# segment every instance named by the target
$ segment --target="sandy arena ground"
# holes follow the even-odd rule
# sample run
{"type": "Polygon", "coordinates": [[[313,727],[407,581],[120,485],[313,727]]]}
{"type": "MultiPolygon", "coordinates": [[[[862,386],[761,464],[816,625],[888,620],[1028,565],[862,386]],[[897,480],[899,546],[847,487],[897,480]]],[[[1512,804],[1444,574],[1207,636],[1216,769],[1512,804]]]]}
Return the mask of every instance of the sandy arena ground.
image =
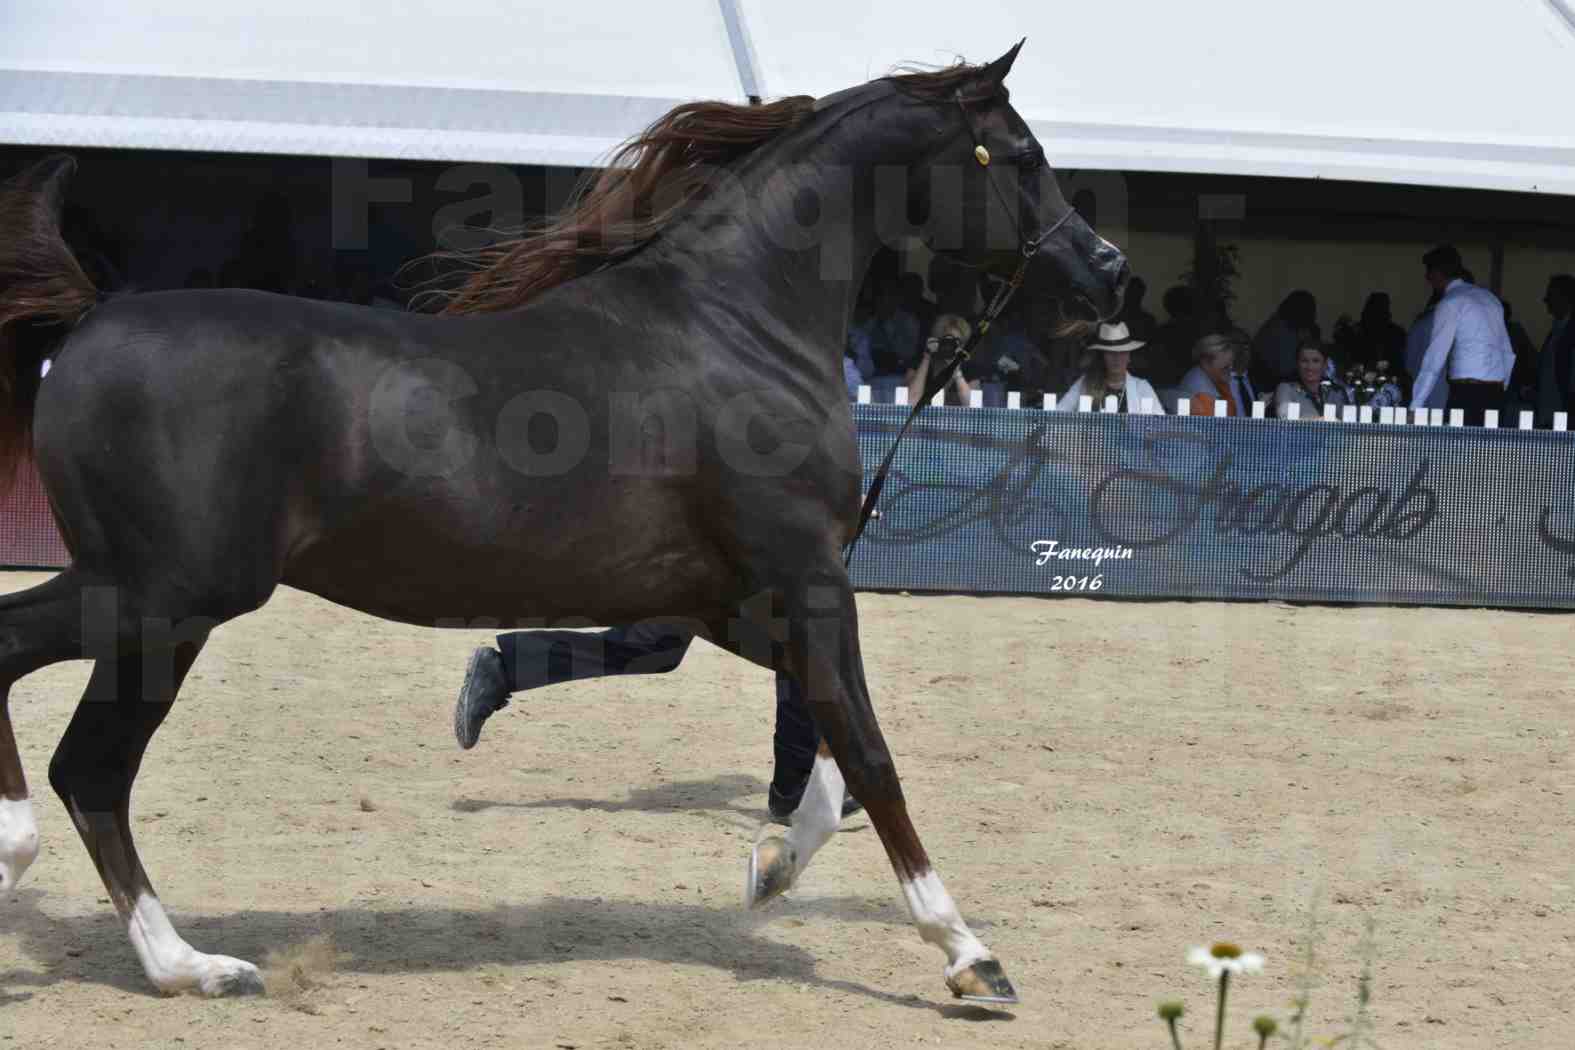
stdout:
{"type": "MultiPolygon", "coordinates": [[[[969,920],[1001,958],[1025,1000],[1007,1013],[953,1005],[941,981],[942,958],[912,932],[876,836],[862,816],[847,823],[789,899],[755,915],[739,907],[746,850],[763,815],[772,711],[769,675],[705,645],[673,676],[574,685],[532,694],[492,721],[479,749],[462,755],[450,738],[450,705],[468,652],[483,634],[412,629],[368,618],[286,590],[261,612],[220,629],[145,761],[133,812],[143,857],[180,929],[198,948],[255,959],[328,932],[339,957],[304,993],[246,1001],[153,995],[68,819],[46,783],[47,760],[86,679],[87,664],[58,665],[18,684],[11,705],[45,840],[38,862],[0,911],[0,1048],[445,1048],[1029,1046],[1067,1048],[1168,1047],[1155,1001],[1185,997],[1187,1046],[1204,1047],[1212,1030],[1211,986],[1183,961],[1188,946],[1228,937],[1267,955],[1266,972],[1233,985],[1232,1044],[1256,1046],[1246,1024],[1257,1011],[1285,1013],[1315,894],[1323,900],[1312,1031],[1336,1035],[1354,1004],[1364,919],[1376,921],[1372,1019],[1382,1047],[1570,1047],[1575,968],[1570,620],[1563,616],[1471,611],[862,596],[863,636],[873,692],[926,844],[969,920]]],[[[0,589],[28,587],[44,576],[3,574],[0,589]]]]}

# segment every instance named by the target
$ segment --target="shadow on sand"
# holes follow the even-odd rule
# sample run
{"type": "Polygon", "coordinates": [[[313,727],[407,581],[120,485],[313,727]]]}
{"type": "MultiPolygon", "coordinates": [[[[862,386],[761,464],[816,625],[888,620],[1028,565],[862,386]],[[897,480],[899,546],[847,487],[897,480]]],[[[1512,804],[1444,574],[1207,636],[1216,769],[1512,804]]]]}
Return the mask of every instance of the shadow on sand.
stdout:
{"type": "MultiPolygon", "coordinates": [[[[848,896],[791,899],[757,913],[707,904],[623,901],[558,896],[531,903],[501,904],[489,909],[352,907],[306,912],[251,910],[223,916],[173,916],[176,925],[195,947],[262,962],[270,951],[328,931],[341,955],[337,970],[371,975],[466,971],[487,965],[524,966],[573,960],[639,959],[668,964],[713,967],[741,981],[787,980],[965,1020],[1010,1020],[1012,1013],[883,992],[855,982],[827,979],[816,973],[817,957],[805,948],[765,936],[762,929],[776,917],[817,918],[909,928],[910,920],[895,898],[848,896]]],[[[44,892],[24,887],[6,904],[8,924],[19,934],[23,949],[42,969],[0,972],[0,1006],[32,998],[33,991],[63,980],[105,984],[138,994],[153,995],[128,944],[121,923],[111,911],[60,918],[39,909],[44,892]]],[[[611,812],[634,810],[659,813],[714,811],[755,823],[766,814],[736,804],[737,799],[761,793],[765,786],[753,776],[733,775],[633,790],[625,799],[551,799],[523,802],[459,799],[451,807],[466,814],[501,809],[577,808],[611,812]]]]}
{"type": "MultiPolygon", "coordinates": [[[[634,788],[622,799],[556,797],[523,801],[510,801],[464,797],[455,800],[450,807],[457,812],[470,814],[495,809],[573,809],[578,811],[668,813],[712,812],[731,818],[729,822],[744,827],[753,827],[767,820],[770,814],[764,809],[739,804],[739,800],[765,794],[767,785],[754,776],[740,774],[728,774],[703,780],[675,781],[648,787],[634,788]]],[[[869,827],[867,819],[860,815],[848,819],[841,828],[842,832],[858,831],[869,827]]]]}
{"type": "MultiPolygon", "coordinates": [[[[644,903],[558,896],[531,904],[510,904],[477,910],[430,908],[344,908],[319,912],[245,911],[218,918],[173,916],[177,926],[194,946],[261,962],[273,950],[328,931],[341,955],[335,970],[366,975],[460,972],[491,965],[522,967],[571,961],[640,959],[667,964],[712,967],[741,981],[789,981],[961,1019],[1008,1019],[1013,1015],[881,991],[859,983],[819,976],[816,957],[800,946],[769,939],[760,932],[772,915],[690,904],[644,903]]],[[[39,961],[39,970],[0,972],[0,1006],[31,998],[34,992],[64,980],[104,984],[141,996],[155,994],[139,969],[119,921],[111,912],[58,919],[37,909],[43,893],[24,888],[8,906],[26,954],[39,961]]],[[[794,901],[793,914],[907,926],[897,907],[873,908],[865,898],[841,897],[794,901]]]]}

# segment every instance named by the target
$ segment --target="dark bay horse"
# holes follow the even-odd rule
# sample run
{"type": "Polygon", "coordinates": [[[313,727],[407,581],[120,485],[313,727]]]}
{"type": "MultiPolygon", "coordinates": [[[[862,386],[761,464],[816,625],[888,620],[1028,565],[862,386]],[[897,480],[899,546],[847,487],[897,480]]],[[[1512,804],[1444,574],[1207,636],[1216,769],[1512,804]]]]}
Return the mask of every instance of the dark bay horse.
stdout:
{"type": "Polygon", "coordinates": [[[9,721],[9,688],[22,676],[59,660],[94,659],[88,686],[50,764],[49,778],[81,835],[149,978],[160,989],[225,994],[261,988],[251,963],[194,949],[169,923],[133,844],[128,798],[144,752],[214,626],[262,606],[280,582],[380,617],[429,626],[674,621],[800,682],[825,743],[791,830],[753,849],[746,897],[755,905],[790,887],[835,827],[845,789],[865,804],[923,939],[945,951],[947,984],[957,996],[1009,1002],[1016,994],[991,952],[966,926],[921,845],[870,702],[861,663],[854,596],[840,557],[858,518],[861,468],[842,376],[843,344],[859,283],[881,243],[916,235],[969,264],[1028,258],[1028,286],[1054,283],[1093,320],[1118,310],[1126,262],[1070,209],[1003,85],[1017,48],[992,64],[889,76],[823,99],[791,98],[761,106],[686,104],[651,126],[554,225],[488,251],[441,315],[403,314],[238,290],[156,292],[102,301],[58,233],[69,157],[47,158],[0,188],[0,468],[32,455],[73,562],[50,582],[0,599],[0,890],[10,890],[37,853],[37,832],[9,721]]]}

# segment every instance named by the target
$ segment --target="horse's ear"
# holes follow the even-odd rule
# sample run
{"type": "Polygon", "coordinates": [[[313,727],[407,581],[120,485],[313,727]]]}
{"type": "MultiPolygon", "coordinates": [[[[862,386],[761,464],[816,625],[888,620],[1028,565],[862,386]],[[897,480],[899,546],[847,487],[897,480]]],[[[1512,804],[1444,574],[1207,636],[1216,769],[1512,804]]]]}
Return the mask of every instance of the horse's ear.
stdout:
{"type": "Polygon", "coordinates": [[[1024,37],[1006,53],[980,70],[979,79],[980,86],[992,94],[999,89],[1010,71],[1019,52],[1026,40],[1024,37]]]}

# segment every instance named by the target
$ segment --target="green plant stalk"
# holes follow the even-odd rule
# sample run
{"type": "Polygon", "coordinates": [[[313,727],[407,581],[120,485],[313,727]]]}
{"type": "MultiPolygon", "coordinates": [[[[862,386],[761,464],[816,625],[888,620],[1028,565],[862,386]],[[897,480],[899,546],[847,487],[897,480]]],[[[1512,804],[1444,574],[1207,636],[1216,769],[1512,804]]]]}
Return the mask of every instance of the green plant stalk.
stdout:
{"type": "Polygon", "coordinates": [[[1182,1048],[1177,1029],[1177,1023],[1175,1019],[1168,1020],[1168,1025],[1173,1045],[1174,1050],[1182,1050],[1182,1048]]]}
{"type": "Polygon", "coordinates": [[[1372,969],[1376,950],[1375,934],[1376,921],[1369,915],[1365,923],[1365,929],[1361,950],[1363,958],[1363,966],[1358,982],[1357,1009],[1353,1020],[1350,1040],[1353,1047],[1359,1049],[1363,1043],[1371,1038],[1368,1034],[1369,1023],[1368,1008],[1371,997],[1372,969]]]}
{"type": "Polygon", "coordinates": [[[1296,1009],[1293,1018],[1295,1030],[1290,1042],[1290,1050],[1304,1050],[1304,1022],[1309,1003],[1315,965],[1316,945],[1319,933],[1319,907],[1321,899],[1321,890],[1315,891],[1309,910],[1306,948],[1304,953],[1295,1004],[1296,1009]]]}
{"type": "Polygon", "coordinates": [[[1225,1013],[1230,971],[1226,970],[1221,973],[1219,988],[1216,1030],[1214,1045],[1215,1050],[1221,1050],[1223,1043],[1223,1035],[1225,1024],[1225,1013]]]}

